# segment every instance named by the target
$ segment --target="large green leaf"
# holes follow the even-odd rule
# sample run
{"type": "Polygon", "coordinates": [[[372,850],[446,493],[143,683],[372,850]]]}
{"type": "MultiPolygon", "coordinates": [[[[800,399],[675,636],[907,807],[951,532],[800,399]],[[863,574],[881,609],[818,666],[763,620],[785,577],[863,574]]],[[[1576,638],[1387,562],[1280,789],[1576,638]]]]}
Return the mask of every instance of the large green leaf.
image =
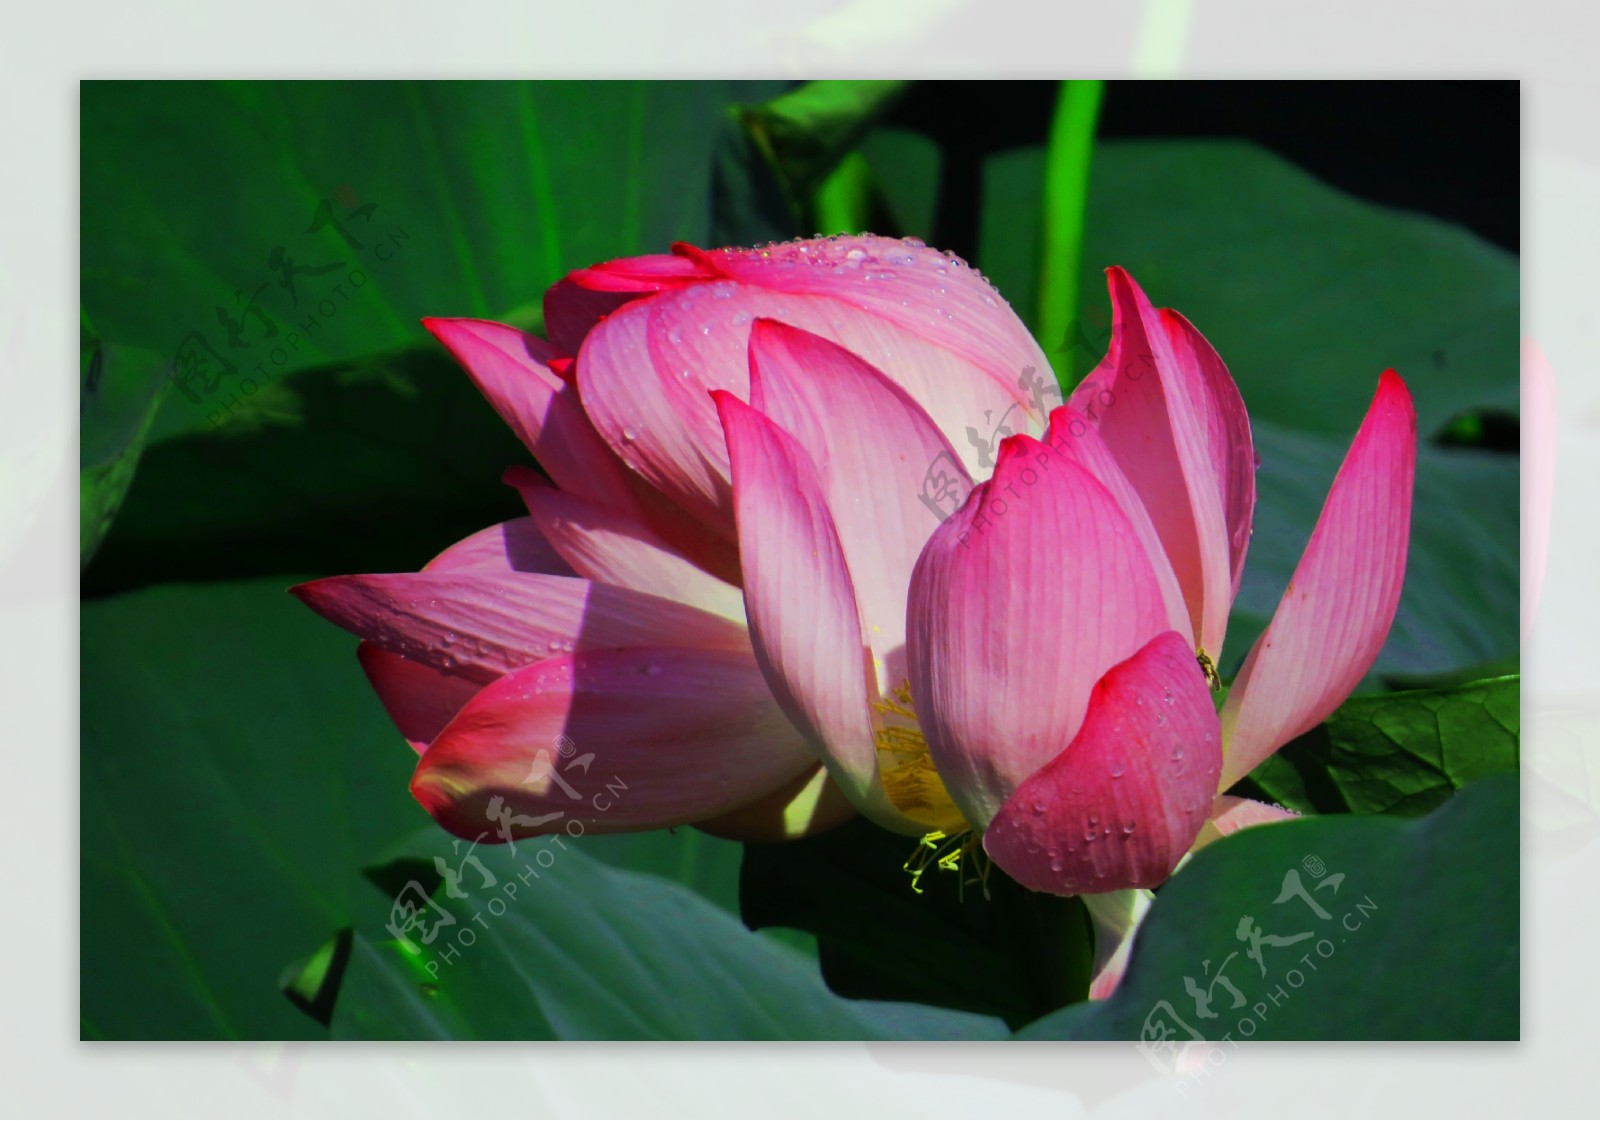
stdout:
{"type": "MultiPolygon", "coordinates": [[[[1460,412],[1485,405],[1515,408],[1518,399],[1519,283],[1517,258],[1448,223],[1383,208],[1343,194],[1263,149],[1233,141],[1113,141],[1100,144],[1093,159],[1084,254],[1083,308],[1068,313],[1088,338],[1042,339],[1047,349],[1079,349],[1078,371],[1102,354],[1108,329],[1102,269],[1117,263],[1130,269],[1157,305],[1178,308],[1215,344],[1238,382],[1253,418],[1344,438],[1354,433],[1381,370],[1396,367],[1416,395],[1422,433],[1431,434],[1460,412]]],[[[985,171],[985,211],[979,262],[1016,307],[1026,313],[1036,296],[1044,166],[1040,149],[1026,149],[991,157],[985,171]]]]}
{"type": "Polygon", "coordinates": [[[1515,776],[1498,776],[1474,783],[1429,816],[1416,821],[1378,815],[1311,818],[1248,829],[1204,849],[1161,890],[1136,939],[1128,972],[1111,999],[1056,1012],[1022,1031],[1022,1039],[1139,1039],[1151,1059],[1164,1066],[1176,1057],[1166,1044],[1247,1039],[1517,1039],[1519,1032],[1519,790],[1515,776]]]}
{"type": "Polygon", "coordinates": [[[421,315],[497,315],[537,302],[544,289],[572,266],[705,236],[709,220],[710,154],[725,107],[747,92],[739,83],[540,82],[536,83],[90,82],[82,93],[82,300],[104,338],[184,361],[193,395],[174,392],[156,425],[155,438],[199,426],[243,389],[303,368],[346,362],[418,341],[421,315]]]}
{"type": "Polygon", "coordinates": [[[261,389],[251,410],[232,423],[178,435],[148,449],[120,517],[83,582],[86,593],[95,594],[175,579],[206,580],[281,572],[413,571],[453,541],[494,522],[526,513],[515,492],[498,481],[506,465],[532,463],[529,455],[453,361],[430,341],[429,345],[342,367],[304,371],[261,389]]]}
{"type": "Polygon", "coordinates": [[[816,935],[822,972],[832,990],[849,997],[920,1002],[996,1016],[1018,1026],[1062,1005],[1085,998],[1091,974],[1092,938],[1087,911],[1079,900],[1040,895],[1021,888],[978,853],[965,853],[954,875],[930,864],[915,886],[905,867],[912,855],[933,856],[912,840],[859,820],[820,836],[783,845],[747,845],[740,881],[741,914],[755,928],[790,927],[816,935]]]}
{"type": "Polygon", "coordinates": [[[131,484],[153,422],[170,385],[165,361],[155,354],[122,347],[107,347],[86,332],[81,344],[80,407],[80,562],[86,565],[106,535],[131,484]]]}
{"type": "MultiPolygon", "coordinates": [[[[1374,670],[1381,674],[1426,674],[1498,660],[1515,654],[1519,648],[1519,480],[1516,458],[1500,453],[1444,450],[1423,446],[1418,459],[1407,572],[1397,617],[1374,670]]],[[[1244,576],[1231,620],[1222,664],[1232,674],[1275,609],[1297,565],[1354,431],[1339,439],[1292,431],[1258,421],[1253,431],[1261,465],[1257,475],[1258,498],[1244,576]]]]}
{"type": "Polygon", "coordinates": [[[1300,811],[1423,814],[1437,807],[1468,783],[1491,774],[1518,770],[1520,737],[1520,678],[1512,675],[1445,690],[1419,690],[1359,697],[1346,702],[1328,721],[1290,743],[1251,772],[1241,793],[1249,793],[1300,811]]]}
{"type": "MultiPolygon", "coordinates": [[[[82,1030],[86,1036],[113,1038],[285,1038],[318,1035],[322,1030],[278,993],[286,963],[313,955],[333,931],[355,922],[360,869],[428,820],[406,793],[414,758],[372,694],[354,658],[355,640],[308,612],[285,593],[287,579],[190,587],[162,587],[88,603],[82,613],[82,1030]]],[[[590,858],[680,881],[731,913],[736,907],[740,846],[689,829],[571,841],[590,858]]]]}
{"type": "Polygon", "coordinates": [[[360,677],[350,639],[300,608],[284,592],[286,580],[195,588],[161,588],[85,605],[82,612],[81,887],[81,1010],[84,1035],[111,1038],[292,1038],[320,1031],[277,992],[284,963],[318,948],[331,931],[352,921],[352,871],[427,819],[406,793],[412,758],[360,677]]]}
{"type": "Polygon", "coordinates": [[[614,1039],[835,1039],[998,1038],[1006,1033],[997,1020],[908,1005],[848,1001],[828,991],[809,956],[748,929],[683,885],[594,862],[563,837],[471,849],[431,830],[414,838],[395,861],[372,875],[391,893],[370,900],[373,917],[358,927],[355,949],[335,1007],[333,1033],[343,1038],[614,1039]],[[434,888],[425,872],[435,859],[455,877],[434,888]]]}

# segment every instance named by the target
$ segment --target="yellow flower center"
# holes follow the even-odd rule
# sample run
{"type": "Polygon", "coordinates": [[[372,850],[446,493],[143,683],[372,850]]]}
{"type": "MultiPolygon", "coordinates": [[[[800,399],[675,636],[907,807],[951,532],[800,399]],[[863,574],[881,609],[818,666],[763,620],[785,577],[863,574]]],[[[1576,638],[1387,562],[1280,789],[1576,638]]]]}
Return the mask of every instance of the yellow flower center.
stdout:
{"type": "MultiPolygon", "coordinates": [[[[967,856],[969,866],[976,864],[980,883],[987,878],[988,862],[982,858],[981,836],[970,826],[952,800],[932,760],[913,707],[908,681],[874,705],[878,716],[874,731],[880,777],[888,799],[902,814],[928,829],[904,867],[911,874],[913,891],[921,894],[920,877],[931,868],[960,874],[962,858],[967,856]]],[[[967,880],[960,881],[963,891],[967,880]]]]}

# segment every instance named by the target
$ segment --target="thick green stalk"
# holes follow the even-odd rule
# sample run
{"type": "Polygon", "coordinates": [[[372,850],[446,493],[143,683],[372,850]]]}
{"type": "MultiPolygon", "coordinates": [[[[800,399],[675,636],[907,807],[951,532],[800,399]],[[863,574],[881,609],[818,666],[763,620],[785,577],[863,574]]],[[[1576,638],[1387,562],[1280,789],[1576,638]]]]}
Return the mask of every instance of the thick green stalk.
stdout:
{"type": "Polygon", "coordinates": [[[1086,201],[1094,135],[1102,94],[1102,82],[1095,80],[1070,80],[1062,82],[1047,148],[1044,192],[1043,243],[1036,324],[1041,345],[1046,349],[1064,393],[1071,389],[1074,377],[1072,343],[1076,338],[1086,201]]]}

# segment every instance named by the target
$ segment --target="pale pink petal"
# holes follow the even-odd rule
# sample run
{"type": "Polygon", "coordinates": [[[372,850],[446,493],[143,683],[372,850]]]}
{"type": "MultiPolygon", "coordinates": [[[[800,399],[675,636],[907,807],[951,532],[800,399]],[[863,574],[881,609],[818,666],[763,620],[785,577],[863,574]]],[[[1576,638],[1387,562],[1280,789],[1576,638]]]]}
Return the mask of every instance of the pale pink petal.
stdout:
{"type": "Polygon", "coordinates": [[[909,595],[908,656],[912,697],[935,765],[966,821],[982,829],[1015,788],[1069,744],[1083,722],[1091,691],[1103,674],[1167,629],[1165,608],[1149,555],[1111,493],[1084,468],[1051,452],[1036,440],[1019,436],[1006,440],[993,478],[975,490],[965,506],[934,531],[913,573],[909,595]]]}
{"type": "MultiPolygon", "coordinates": [[[[717,249],[704,254],[708,263],[730,279],[787,294],[829,297],[866,312],[909,338],[923,339],[986,375],[1012,402],[1028,401],[1024,370],[1036,371],[1048,380],[1051,367],[1035,340],[1001,295],[976,271],[957,258],[914,241],[863,235],[793,242],[754,249],[717,249]]],[[[908,388],[927,406],[916,386],[903,379],[880,355],[838,339],[908,388]]],[[[971,414],[961,423],[980,425],[979,416],[971,414]]]]}
{"type": "Polygon", "coordinates": [[[745,575],[744,593],[751,638],[758,660],[781,707],[808,736],[846,796],[879,824],[909,832],[922,832],[893,809],[883,791],[868,704],[874,696],[869,650],[864,642],[851,579],[815,466],[797,442],[763,415],[727,392],[715,394],[731,456],[738,535],[745,575]]]}
{"type": "Polygon", "coordinates": [[[577,575],[540,531],[532,517],[521,517],[488,527],[450,546],[422,567],[425,572],[481,572],[485,573],[532,572],[569,576],[577,575]]]}
{"type": "Polygon", "coordinates": [[[699,281],[716,275],[686,256],[674,253],[669,255],[652,255],[615,260],[575,271],[547,290],[543,302],[546,329],[552,342],[568,354],[576,354],[584,337],[600,319],[627,303],[655,292],[699,281]]]}
{"type": "Polygon", "coordinates": [[[421,573],[329,577],[290,589],[322,617],[391,651],[445,672],[483,682],[572,648],[578,651],[639,645],[671,644],[749,653],[745,629],[726,619],[668,599],[575,578],[523,573],[421,573]]]}
{"type": "Polygon", "coordinates": [[[1193,645],[1194,637],[1192,620],[1175,572],[1147,510],[1093,424],[1070,406],[1061,406],[1052,412],[1049,426],[1043,441],[1049,452],[1067,457],[1085,468],[1110,491],[1135,531],[1152,563],[1166,608],[1168,626],[1181,634],[1193,645]]]}
{"type": "Polygon", "coordinates": [[[969,471],[988,473],[995,444],[1005,434],[1039,429],[1023,400],[1021,367],[1014,369],[1004,384],[966,357],[942,346],[938,340],[831,296],[786,293],[724,280],[666,293],[624,307],[599,324],[585,339],[578,363],[578,383],[592,422],[621,458],[670,499],[716,529],[731,533],[732,517],[726,454],[708,391],[725,390],[744,400],[749,394],[748,341],[752,322],[761,318],[775,319],[836,342],[865,359],[919,403],[946,435],[969,471]]]}
{"type": "Polygon", "coordinates": [[[1162,309],[1159,314],[1179,368],[1190,373],[1182,382],[1206,440],[1211,471],[1222,494],[1223,515],[1228,535],[1232,593],[1237,594],[1250,539],[1256,495],[1256,459],[1249,417],[1237,385],[1214,348],[1186,318],[1176,311],[1162,309]]]}
{"type": "Polygon", "coordinates": [[[483,686],[481,681],[440,670],[386,650],[370,641],[362,641],[357,648],[358,659],[374,690],[402,735],[420,753],[483,686]]]}
{"type": "Polygon", "coordinates": [[[468,839],[507,840],[548,833],[617,832],[681,825],[726,813],[784,786],[813,767],[816,758],[778,709],[749,653],[664,646],[563,655],[526,666],[490,684],[472,698],[422,755],[410,786],[415,797],[444,827],[468,839]]]}
{"type": "Polygon", "coordinates": [[[1194,845],[1195,851],[1241,829],[1296,819],[1299,815],[1282,807],[1250,799],[1228,795],[1218,795],[1213,802],[1210,818],[1202,829],[1194,845]]]}
{"type": "MultiPolygon", "coordinates": [[[[741,579],[736,543],[708,533],[704,526],[681,509],[673,505],[630,471],[625,482],[637,501],[625,510],[590,502],[595,511],[606,511],[616,518],[640,526],[665,546],[715,581],[737,588],[741,579]]],[[[532,513],[534,495],[552,491],[550,481],[531,468],[513,465],[503,472],[502,481],[518,490],[532,513]]]]}
{"type": "Polygon", "coordinates": [[[1392,624],[1400,596],[1407,555],[1416,451],[1416,419],[1410,393],[1394,371],[1386,371],[1361,427],[1335,479],[1310,540],[1271,621],[1244,662],[1223,709],[1225,764],[1221,789],[1226,789],[1284,744],[1322,721],[1350,694],[1375,661],[1392,624]]]}
{"type": "Polygon", "coordinates": [[[589,580],[661,596],[744,623],[744,607],[740,589],[693,564],[635,518],[547,486],[533,486],[521,490],[542,533],[577,574],[589,580]]]}
{"type": "Polygon", "coordinates": [[[920,549],[939,522],[922,500],[923,484],[931,464],[945,463],[964,489],[972,487],[950,445],[925,412],[903,390],[854,354],[820,337],[773,320],[757,320],[750,337],[751,404],[796,440],[814,463],[845,558],[865,634],[874,656],[880,692],[888,692],[905,681],[906,592],[920,549]]]}
{"type": "Polygon", "coordinates": [[[1155,886],[1165,881],[1192,845],[1208,815],[1221,764],[1220,728],[1207,681],[1187,641],[1171,630],[1150,641],[1133,656],[1109,670],[1094,688],[1083,724],[1069,746],[1022,783],[1000,809],[984,834],[984,850],[1013,879],[1031,889],[1066,896],[1155,886]]]}
{"type": "Polygon", "coordinates": [[[1209,406],[1196,406],[1211,399],[1210,382],[1195,362],[1180,360],[1155,309],[1124,269],[1113,268],[1107,271],[1113,307],[1113,342],[1105,359],[1074,392],[1069,403],[1093,422],[1143,502],[1162,541],[1184,593],[1199,646],[1214,660],[1220,655],[1232,598],[1233,582],[1223,491],[1211,450],[1209,406]]]}
{"type": "Polygon", "coordinates": [[[1104,1000],[1113,993],[1125,975],[1135,935],[1154,899],[1154,893],[1147,889],[1131,889],[1113,892],[1084,894],[1081,898],[1089,913],[1094,932],[1095,957],[1092,977],[1088,996],[1092,1000],[1104,1000]]]}
{"type": "Polygon", "coordinates": [[[482,320],[433,318],[422,321],[464,367],[480,391],[532,453],[541,466],[559,486],[581,496],[623,510],[638,509],[620,464],[585,416],[576,388],[552,372],[545,363],[558,353],[552,345],[507,325],[482,320]]]}

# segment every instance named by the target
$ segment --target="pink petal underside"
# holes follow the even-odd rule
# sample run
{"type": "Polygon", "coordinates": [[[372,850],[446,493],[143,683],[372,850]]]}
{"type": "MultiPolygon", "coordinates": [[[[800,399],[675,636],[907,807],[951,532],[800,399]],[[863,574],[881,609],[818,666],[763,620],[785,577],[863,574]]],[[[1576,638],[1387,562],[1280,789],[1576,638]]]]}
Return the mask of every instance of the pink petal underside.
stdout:
{"type": "MultiPolygon", "coordinates": [[[[830,296],[895,326],[908,337],[925,339],[985,373],[1011,401],[1029,402],[1025,371],[1038,372],[1050,383],[1050,366],[1040,347],[1003,297],[975,270],[948,254],[910,241],[866,235],[791,242],[758,249],[713,250],[704,255],[723,275],[741,282],[787,294],[830,296]]],[[[900,382],[901,378],[873,353],[857,351],[900,382]]],[[[1049,405],[1034,405],[1037,420],[1042,418],[1049,405]]],[[[977,425],[981,419],[974,415],[961,423],[977,425]]]]}
{"type": "Polygon", "coordinates": [[[576,354],[584,337],[600,319],[633,300],[654,292],[702,280],[714,275],[688,258],[677,254],[667,254],[621,259],[574,271],[546,291],[543,301],[544,319],[550,339],[567,354],[576,354]]]}
{"type": "MultiPolygon", "coordinates": [[[[708,533],[705,527],[680,508],[673,505],[632,472],[627,472],[627,487],[636,496],[632,508],[621,510],[590,503],[593,510],[608,512],[614,519],[641,527],[643,531],[717,583],[738,587],[741,577],[736,543],[708,533]]],[[[512,465],[503,472],[502,482],[516,488],[532,513],[533,495],[551,491],[550,481],[532,468],[512,465]]]]}
{"type": "MultiPolygon", "coordinates": [[[[368,640],[359,644],[357,656],[373,688],[400,731],[418,752],[423,748],[482,686],[482,681],[457,669],[446,672],[391,652],[368,640]]],[[[523,572],[568,576],[576,575],[540,532],[532,517],[522,517],[485,528],[446,549],[422,568],[425,573],[496,574],[523,572]]]]}
{"type": "Polygon", "coordinates": [[[912,576],[908,608],[908,659],[913,699],[933,760],[966,820],[981,829],[1026,777],[1059,754],[1079,730],[1095,681],[1167,628],[1165,607],[1150,558],[1112,494],[1081,465],[1064,459],[1029,437],[1006,440],[995,473],[929,540],[912,576]]]}
{"type": "Polygon", "coordinates": [[[576,574],[540,530],[532,517],[521,517],[488,527],[452,545],[423,566],[423,571],[435,573],[456,572],[508,573],[521,572],[571,576],[576,574]]]}
{"type": "Polygon", "coordinates": [[[1223,496],[1223,513],[1228,535],[1232,593],[1237,594],[1250,539],[1256,495],[1256,460],[1249,417],[1236,383],[1213,347],[1184,316],[1167,308],[1158,313],[1180,368],[1199,374],[1184,380],[1193,413],[1201,420],[1213,476],[1218,480],[1223,496]]]}
{"type": "Polygon", "coordinates": [[[922,335],[831,296],[782,293],[727,280],[661,294],[625,307],[600,324],[585,340],[578,364],[578,385],[595,427],[624,460],[660,491],[710,526],[732,535],[732,515],[726,452],[716,411],[708,399],[709,390],[725,390],[742,399],[749,399],[748,344],[751,323],[758,318],[776,319],[838,343],[872,364],[919,403],[951,441],[969,472],[988,473],[995,444],[1005,433],[1040,429],[1020,400],[1022,375],[1014,371],[1009,386],[945,347],[936,335],[922,335]]]}
{"type": "Polygon", "coordinates": [[[657,595],[744,623],[743,599],[738,587],[709,574],[689,561],[635,518],[547,486],[523,487],[522,494],[542,533],[578,575],[593,581],[657,595]]]}
{"type": "Polygon", "coordinates": [[[452,352],[484,395],[559,487],[583,497],[623,510],[639,509],[620,464],[585,416],[576,388],[553,373],[545,363],[557,353],[552,345],[504,324],[468,319],[426,319],[423,324],[452,352]]]}
{"type": "Polygon", "coordinates": [[[1053,410],[1043,443],[1051,453],[1063,456],[1081,465],[1106,487],[1128,519],[1151,561],[1160,587],[1169,627],[1181,634],[1193,645],[1194,639],[1191,617],[1176,575],[1147,510],[1093,424],[1069,405],[1053,410]]]}
{"type": "Polygon", "coordinates": [[[1210,816],[1194,845],[1195,851],[1242,829],[1297,819],[1299,815],[1281,807],[1251,799],[1220,794],[1214,799],[1210,816]]]}
{"type": "Polygon", "coordinates": [[[290,589],[322,617],[390,651],[445,672],[482,683],[570,648],[578,650],[664,644],[749,653],[745,629],[726,619],[660,597],[570,577],[517,573],[423,573],[327,577],[290,589]]]}
{"type": "Polygon", "coordinates": [[[745,574],[745,602],[755,654],[781,707],[808,736],[844,793],[873,818],[894,829],[899,822],[883,795],[869,710],[871,671],[851,578],[815,466],[797,442],[769,419],[729,393],[716,393],[731,455],[738,529],[745,574]]]}
{"type": "Polygon", "coordinates": [[[402,735],[419,754],[483,686],[481,681],[440,670],[386,650],[370,641],[362,641],[357,648],[358,659],[372,687],[402,735]]]}
{"type": "Polygon", "coordinates": [[[1407,556],[1416,449],[1416,419],[1409,390],[1393,371],[1384,372],[1373,402],[1336,477],[1309,542],[1272,619],[1241,667],[1223,710],[1225,761],[1221,789],[1226,789],[1281,746],[1326,718],[1351,692],[1373,664],[1391,627],[1400,597],[1407,556]]]}
{"type": "Polygon", "coordinates": [[[527,666],[490,684],[472,698],[422,755],[410,787],[415,797],[444,826],[462,837],[495,841],[564,831],[617,832],[681,825],[725,814],[786,785],[815,765],[815,756],[779,711],[749,653],[662,646],[563,655],[527,666]]]}
{"type": "Polygon", "coordinates": [[[1068,747],[1018,787],[983,834],[986,853],[1014,879],[1028,888],[1064,896],[1157,886],[1165,880],[1192,845],[1207,817],[1221,764],[1220,728],[1208,685],[1186,640],[1170,631],[1155,638],[1132,657],[1112,668],[1095,687],[1081,728],[1068,747]]]}
{"type": "Polygon", "coordinates": [[[1146,507],[1182,586],[1199,645],[1215,660],[1221,652],[1233,587],[1227,527],[1223,507],[1223,483],[1214,472],[1206,410],[1197,409],[1195,402],[1209,400],[1208,380],[1192,362],[1180,361],[1154,308],[1126,271],[1116,268],[1107,270],[1113,308],[1113,337],[1108,355],[1072,394],[1069,403],[1092,420],[1146,507]]]}
{"type": "Polygon", "coordinates": [[[863,629],[874,656],[880,691],[887,692],[907,679],[905,664],[906,594],[915,560],[939,519],[922,500],[930,464],[943,464],[967,491],[972,485],[942,433],[908,394],[854,354],[820,337],[773,320],[757,320],[750,337],[751,404],[796,440],[816,467],[830,515],[844,553],[863,629]]]}

